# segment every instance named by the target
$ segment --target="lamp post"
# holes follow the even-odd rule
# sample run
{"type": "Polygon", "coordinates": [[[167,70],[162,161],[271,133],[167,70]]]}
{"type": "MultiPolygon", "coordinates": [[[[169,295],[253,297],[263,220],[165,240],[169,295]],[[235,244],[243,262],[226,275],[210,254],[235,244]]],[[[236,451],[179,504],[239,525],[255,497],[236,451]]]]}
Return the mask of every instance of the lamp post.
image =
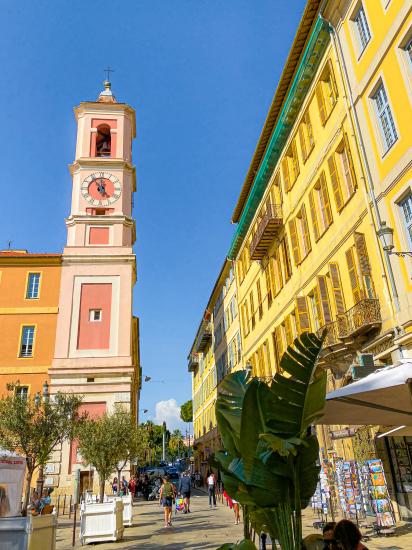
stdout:
{"type": "Polygon", "coordinates": [[[393,240],[394,231],[391,227],[386,224],[386,222],[382,221],[381,226],[377,232],[382,247],[385,252],[389,255],[395,255],[401,257],[412,257],[412,251],[394,251],[394,238],[393,240]]]}

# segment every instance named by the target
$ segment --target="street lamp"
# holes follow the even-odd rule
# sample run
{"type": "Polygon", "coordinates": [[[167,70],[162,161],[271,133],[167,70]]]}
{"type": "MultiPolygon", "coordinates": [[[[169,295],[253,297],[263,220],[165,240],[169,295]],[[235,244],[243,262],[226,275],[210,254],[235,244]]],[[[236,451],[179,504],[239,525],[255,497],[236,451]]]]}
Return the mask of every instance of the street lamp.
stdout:
{"type": "Polygon", "coordinates": [[[412,251],[394,251],[394,238],[393,240],[394,231],[391,227],[387,225],[385,221],[382,221],[380,227],[377,232],[381,245],[384,251],[389,255],[395,255],[401,257],[405,257],[407,256],[412,257],[412,251]]]}

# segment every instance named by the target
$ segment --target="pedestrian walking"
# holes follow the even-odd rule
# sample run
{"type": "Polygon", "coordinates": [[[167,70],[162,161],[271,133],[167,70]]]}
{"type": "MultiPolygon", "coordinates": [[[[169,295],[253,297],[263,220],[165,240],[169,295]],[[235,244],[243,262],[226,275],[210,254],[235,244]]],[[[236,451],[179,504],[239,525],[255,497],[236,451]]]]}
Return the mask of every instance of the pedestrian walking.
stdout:
{"type": "Polygon", "coordinates": [[[333,550],[368,550],[366,546],[361,542],[362,537],[361,533],[359,529],[352,521],[348,520],[340,520],[337,524],[334,530],[333,550]]]}
{"type": "Polygon", "coordinates": [[[111,484],[112,485],[112,489],[113,495],[116,495],[118,490],[118,480],[115,476],[111,484]]]}
{"type": "Polygon", "coordinates": [[[207,476],[207,481],[209,500],[209,507],[212,508],[212,501],[213,503],[214,508],[217,508],[216,501],[216,479],[214,474],[210,471],[207,476]]]}
{"type": "Polygon", "coordinates": [[[240,524],[240,509],[239,502],[233,499],[232,500],[233,508],[235,516],[235,523],[236,525],[240,524]]]}
{"type": "Polygon", "coordinates": [[[163,476],[163,482],[160,489],[159,502],[163,506],[164,512],[164,527],[166,528],[172,526],[171,520],[172,512],[172,507],[174,498],[176,493],[174,485],[170,482],[168,476],[163,476]]]}
{"type": "Polygon", "coordinates": [[[178,492],[180,493],[183,499],[184,505],[184,514],[190,513],[190,507],[191,487],[191,483],[190,472],[186,471],[182,473],[182,474],[179,480],[178,492]]]}
{"type": "Polygon", "coordinates": [[[129,482],[128,487],[130,493],[132,497],[132,500],[135,496],[135,494],[136,482],[134,477],[132,477],[129,482]]]}

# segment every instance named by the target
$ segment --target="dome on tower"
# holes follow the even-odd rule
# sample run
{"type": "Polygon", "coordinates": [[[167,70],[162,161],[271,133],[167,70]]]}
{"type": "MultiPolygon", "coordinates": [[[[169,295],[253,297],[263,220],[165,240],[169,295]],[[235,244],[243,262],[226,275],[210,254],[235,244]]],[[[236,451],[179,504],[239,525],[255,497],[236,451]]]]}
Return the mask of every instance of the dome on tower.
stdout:
{"type": "Polygon", "coordinates": [[[117,101],[111,90],[111,85],[110,81],[106,80],[105,80],[103,84],[104,84],[104,90],[100,92],[99,96],[97,101],[100,102],[113,103],[117,103],[117,101]]]}

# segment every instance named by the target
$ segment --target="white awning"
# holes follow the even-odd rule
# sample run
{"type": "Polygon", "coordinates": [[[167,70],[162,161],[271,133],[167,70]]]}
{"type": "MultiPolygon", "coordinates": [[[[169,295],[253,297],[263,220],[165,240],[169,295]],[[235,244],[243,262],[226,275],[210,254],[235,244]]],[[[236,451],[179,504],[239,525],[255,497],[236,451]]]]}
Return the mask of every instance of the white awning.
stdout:
{"type": "Polygon", "coordinates": [[[360,380],[327,394],[324,414],[318,423],[322,424],[343,425],[371,425],[394,426],[412,426],[412,362],[408,360],[401,360],[397,364],[380,369],[360,380]]]}

